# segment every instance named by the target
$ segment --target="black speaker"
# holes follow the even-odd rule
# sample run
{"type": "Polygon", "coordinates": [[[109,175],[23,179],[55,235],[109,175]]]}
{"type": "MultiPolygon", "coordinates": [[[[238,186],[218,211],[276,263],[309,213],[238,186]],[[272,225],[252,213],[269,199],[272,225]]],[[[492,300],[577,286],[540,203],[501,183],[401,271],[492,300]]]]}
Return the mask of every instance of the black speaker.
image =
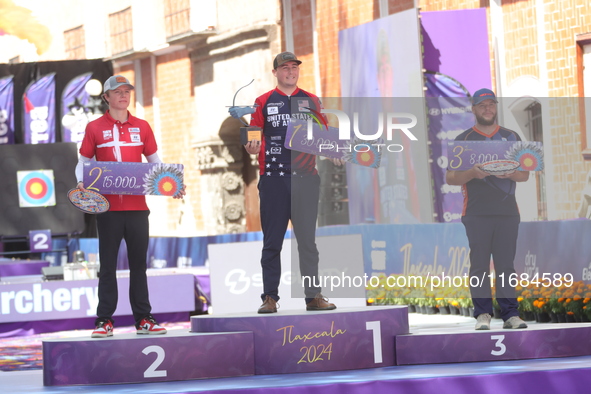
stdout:
{"type": "Polygon", "coordinates": [[[348,192],[345,166],[336,166],[329,160],[318,160],[318,168],[321,179],[320,190],[318,225],[322,226],[344,224],[349,224],[348,199],[348,192]]]}

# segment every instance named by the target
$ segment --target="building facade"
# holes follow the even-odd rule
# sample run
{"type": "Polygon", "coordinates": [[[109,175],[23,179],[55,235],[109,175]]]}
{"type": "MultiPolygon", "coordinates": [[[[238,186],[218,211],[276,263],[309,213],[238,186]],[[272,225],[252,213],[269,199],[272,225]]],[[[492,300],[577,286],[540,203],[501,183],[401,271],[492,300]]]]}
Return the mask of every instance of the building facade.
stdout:
{"type": "Polygon", "coordinates": [[[248,155],[239,144],[239,122],[228,116],[227,106],[252,104],[257,96],[273,87],[272,60],[275,54],[285,50],[293,51],[303,61],[299,86],[322,97],[339,97],[341,93],[338,34],[341,30],[360,25],[391,14],[415,8],[422,12],[485,8],[487,14],[492,82],[498,96],[512,98],[501,111],[499,122],[509,127],[519,127],[528,139],[543,141],[547,170],[532,177],[519,197],[523,220],[556,220],[588,217],[591,200],[591,121],[585,122],[586,109],[591,110],[584,97],[591,90],[591,7],[586,0],[259,0],[253,2],[222,0],[107,0],[99,2],[64,0],[37,2],[13,0],[14,12],[36,28],[23,31],[13,26],[3,27],[4,35],[0,37],[0,62],[28,62],[99,58],[112,61],[115,71],[128,77],[135,85],[135,99],[131,111],[153,124],[163,161],[184,164],[187,195],[184,201],[152,197],[149,201],[153,216],[152,235],[207,235],[259,230],[256,158],[248,155]],[[239,88],[252,82],[234,97],[239,88]]]}

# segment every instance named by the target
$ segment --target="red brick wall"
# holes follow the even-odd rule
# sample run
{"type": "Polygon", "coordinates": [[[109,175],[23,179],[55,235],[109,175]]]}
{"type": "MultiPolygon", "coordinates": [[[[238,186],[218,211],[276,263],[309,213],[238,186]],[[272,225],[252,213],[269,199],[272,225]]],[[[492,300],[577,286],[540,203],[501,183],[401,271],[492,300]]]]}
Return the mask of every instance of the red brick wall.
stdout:
{"type": "MultiPolygon", "coordinates": [[[[196,162],[194,152],[191,146],[193,120],[196,115],[193,97],[193,79],[189,55],[186,49],[157,57],[156,64],[157,96],[159,100],[159,108],[161,132],[158,142],[159,148],[159,155],[163,162],[183,164],[185,169],[184,178],[188,196],[187,201],[191,201],[198,229],[203,226],[203,217],[198,205],[199,197],[199,178],[200,172],[196,170],[196,162]]],[[[144,102],[144,117],[155,129],[154,115],[151,67],[150,58],[141,60],[143,98],[144,102]]],[[[172,231],[177,227],[183,203],[179,200],[167,199],[168,223],[161,225],[172,231]]],[[[135,85],[134,65],[127,65],[114,71],[125,76],[135,85]]],[[[130,107],[130,112],[135,113],[135,96],[130,107]]]]}
{"type": "MultiPolygon", "coordinates": [[[[162,131],[160,144],[162,148],[161,152],[163,161],[173,163],[182,163],[185,169],[184,174],[184,181],[187,187],[188,201],[192,202],[198,229],[203,227],[203,217],[198,205],[199,197],[199,178],[200,172],[196,170],[196,159],[194,151],[191,147],[191,142],[193,134],[193,119],[197,115],[194,101],[192,72],[189,54],[185,49],[157,57],[157,88],[160,110],[160,119],[162,131]]],[[[169,207],[170,216],[168,226],[174,229],[179,219],[179,212],[182,203],[178,200],[171,200],[169,207]]]]}
{"type": "MultiPolygon", "coordinates": [[[[580,93],[580,87],[578,77],[577,59],[576,34],[591,32],[591,6],[589,2],[584,0],[565,0],[558,2],[546,0],[544,10],[544,20],[546,31],[547,64],[549,85],[549,97],[578,97],[580,93]]],[[[583,161],[581,154],[581,129],[579,125],[579,113],[578,102],[573,99],[564,99],[555,101],[551,109],[554,124],[551,143],[555,171],[553,180],[556,186],[553,191],[555,198],[555,206],[560,219],[572,218],[578,209],[581,197],[581,192],[585,185],[586,175],[591,166],[588,162],[583,161]]]]}
{"type": "Polygon", "coordinates": [[[518,77],[528,75],[536,78],[540,78],[538,63],[536,10],[533,2],[518,0],[507,0],[503,2],[503,17],[505,48],[505,69],[507,70],[506,81],[509,84],[518,77]]]}

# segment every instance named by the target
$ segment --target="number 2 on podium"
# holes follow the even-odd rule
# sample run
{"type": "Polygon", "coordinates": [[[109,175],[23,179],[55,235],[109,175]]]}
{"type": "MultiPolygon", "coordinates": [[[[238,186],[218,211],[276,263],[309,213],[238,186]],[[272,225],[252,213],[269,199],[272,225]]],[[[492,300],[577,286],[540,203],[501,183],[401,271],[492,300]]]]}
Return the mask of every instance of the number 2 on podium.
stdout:
{"type": "Polygon", "coordinates": [[[374,359],[374,363],[382,363],[383,361],[382,353],[381,338],[381,321],[367,321],[366,324],[366,330],[370,330],[373,331],[373,341],[374,359]]]}

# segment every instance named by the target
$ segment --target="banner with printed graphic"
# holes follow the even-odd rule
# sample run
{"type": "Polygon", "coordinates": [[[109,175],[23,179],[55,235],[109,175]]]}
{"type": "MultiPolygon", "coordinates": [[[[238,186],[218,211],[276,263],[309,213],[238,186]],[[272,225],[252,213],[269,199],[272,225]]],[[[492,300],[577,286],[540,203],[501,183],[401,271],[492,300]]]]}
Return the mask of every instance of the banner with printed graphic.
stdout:
{"type": "Polygon", "coordinates": [[[93,120],[99,116],[94,116],[93,111],[88,107],[90,96],[85,89],[86,83],[91,79],[92,73],[89,72],[81,75],[71,80],[63,91],[61,104],[62,112],[61,116],[62,130],[62,141],[80,143],[83,139],[86,126],[89,121],[93,120]]]}
{"type": "Polygon", "coordinates": [[[14,87],[13,76],[2,78],[0,78],[0,144],[14,144],[14,102],[13,97],[14,87]]]}
{"type": "MultiPolygon", "coordinates": [[[[352,126],[356,121],[354,117],[358,113],[358,128],[366,135],[376,135],[376,146],[382,143],[377,137],[382,137],[384,144],[397,144],[401,149],[382,152],[379,169],[346,164],[350,224],[395,224],[427,222],[433,221],[433,206],[428,161],[428,152],[426,127],[421,127],[426,117],[423,99],[423,79],[421,61],[420,34],[418,10],[412,9],[339,31],[339,53],[341,68],[342,111],[348,114],[352,126]],[[389,123],[398,123],[395,116],[409,113],[416,119],[412,132],[416,134],[416,140],[410,140],[397,131],[390,136],[386,131],[389,123]],[[381,127],[383,132],[381,136],[373,133],[381,127]],[[384,122],[384,116],[391,113],[390,121],[384,122]]],[[[324,108],[330,108],[325,97],[324,108]]],[[[408,123],[407,119],[402,119],[400,123],[408,123]]]]}
{"type": "Polygon", "coordinates": [[[486,9],[476,9],[429,12],[421,12],[421,29],[423,52],[423,67],[426,71],[424,75],[428,111],[431,172],[433,183],[434,211],[438,222],[458,222],[461,217],[463,202],[461,187],[448,185],[445,181],[445,175],[448,165],[447,142],[452,141],[462,132],[474,125],[474,118],[471,109],[470,94],[481,88],[491,88],[490,54],[489,50],[486,9]],[[466,57],[465,48],[470,48],[470,54],[466,57]]]}
{"type": "Polygon", "coordinates": [[[19,196],[19,205],[21,208],[28,207],[36,207],[55,206],[56,204],[54,178],[53,170],[40,170],[36,171],[17,171],[17,175],[19,196]]]}
{"type": "Polygon", "coordinates": [[[51,73],[31,83],[25,91],[23,97],[24,119],[23,123],[24,133],[24,142],[30,144],[39,144],[52,143],[56,142],[55,123],[55,73],[51,73]]]}

